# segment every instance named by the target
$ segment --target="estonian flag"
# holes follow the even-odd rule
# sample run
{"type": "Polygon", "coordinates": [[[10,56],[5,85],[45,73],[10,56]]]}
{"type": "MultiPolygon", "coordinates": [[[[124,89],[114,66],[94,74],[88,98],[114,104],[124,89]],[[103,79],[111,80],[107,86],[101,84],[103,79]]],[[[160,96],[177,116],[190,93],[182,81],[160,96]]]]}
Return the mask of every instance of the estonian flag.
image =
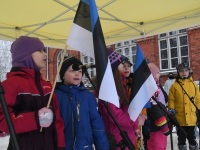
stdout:
{"type": "Polygon", "coordinates": [[[116,88],[110,63],[109,59],[108,58],[107,50],[99,18],[95,2],[95,0],[81,0],[78,7],[74,20],[69,37],[68,38],[67,44],[71,47],[77,50],[90,57],[95,58],[96,67],[97,81],[99,92],[99,99],[109,102],[113,104],[118,107],[119,107],[119,102],[116,88]]]}
{"type": "Polygon", "coordinates": [[[145,105],[150,99],[156,91],[158,88],[154,79],[151,73],[143,54],[141,49],[139,45],[137,45],[136,58],[135,62],[133,80],[132,89],[133,89],[130,97],[131,97],[132,100],[131,101],[128,110],[131,120],[135,121],[139,115],[141,111],[145,105]]]}

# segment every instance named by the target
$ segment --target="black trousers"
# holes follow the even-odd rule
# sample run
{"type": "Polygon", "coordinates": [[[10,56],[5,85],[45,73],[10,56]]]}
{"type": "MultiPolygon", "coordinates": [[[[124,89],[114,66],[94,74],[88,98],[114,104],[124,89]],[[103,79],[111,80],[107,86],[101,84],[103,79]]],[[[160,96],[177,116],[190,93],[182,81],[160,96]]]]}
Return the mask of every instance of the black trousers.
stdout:
{"type": "Polygon", "coordinates": [[[177,127],[178,142],[178,145],[186,145],[186,138],[188,141],[189,145],[191,145],[195,146],[197,143],[195,139],[196,139],[195,134],[195,126],[181,126],[182,128],[186,133],[186,136],[185,134],[181,132],[180,128],[177,127]]]}

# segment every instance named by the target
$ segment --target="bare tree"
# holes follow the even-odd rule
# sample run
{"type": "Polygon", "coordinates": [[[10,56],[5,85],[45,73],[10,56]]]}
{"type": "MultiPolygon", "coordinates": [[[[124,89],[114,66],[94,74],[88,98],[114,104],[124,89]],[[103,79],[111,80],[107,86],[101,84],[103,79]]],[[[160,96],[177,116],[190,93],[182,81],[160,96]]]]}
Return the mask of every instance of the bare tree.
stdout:
{"type": "Polygon", "coordinates": [[[8,41],[4,41],[0,40],[0,81],[2,81],[6,79],[6,73],[10,71],[11,67],[11,56],[10,49],[12,42],[8,41]]]}

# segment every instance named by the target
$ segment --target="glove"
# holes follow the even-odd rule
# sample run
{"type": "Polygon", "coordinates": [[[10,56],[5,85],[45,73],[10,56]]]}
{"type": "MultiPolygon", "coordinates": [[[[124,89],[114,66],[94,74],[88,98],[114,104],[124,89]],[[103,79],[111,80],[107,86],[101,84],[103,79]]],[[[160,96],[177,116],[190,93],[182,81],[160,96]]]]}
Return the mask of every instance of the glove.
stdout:
{"type": "Polygon", "coordinates": [[[135,132],[136,137],[139,137],[137,138],[141,137],[141,131],[138,129],[136,129],[135,132]]]}
{"type": "Polygon", "coordinates": [[[38,111],[39,119],[39,123],[41,127],[49,127],[53,121],[53,114],[52,110],[45,107],[43,108],[42,108],[38,111]]]}
{"type": "Polygon", "coordinates": [[[145,121],[147,118],[147,116],[145,115],[139,115],[138,120],[138,124],[139,126],[143,126],[145,121]]]}
{"type": "Polygon", "coordinates": [[[175,115],[175,113],[176,113],[174,109],[168,109],[169,114],[171,115],[175,115]]]}

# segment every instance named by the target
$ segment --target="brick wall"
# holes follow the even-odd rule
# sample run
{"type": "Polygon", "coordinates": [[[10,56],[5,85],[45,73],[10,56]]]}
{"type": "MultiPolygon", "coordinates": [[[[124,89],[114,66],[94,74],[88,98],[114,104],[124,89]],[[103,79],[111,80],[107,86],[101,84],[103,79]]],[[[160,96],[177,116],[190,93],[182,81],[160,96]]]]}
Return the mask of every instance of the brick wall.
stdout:
{"type": "MultiPolygon", "coordinates": [[[[194,71],[193,78],[195,80],[199,80],[200,76],[200,51],[200,28],[196,28],[188,30],[188,38],[189,52],[191,69],[194,71]]],[[[155,63],[160,69],[159,62],[159,52],[158,41],[158,37],[157,35],[155,36],[148,37],[146,38],[139,39],[135,42],[139,44],[140,44],[141,47],[145,57],[147,59],[152,63],[155,63]]],[[[57,70],[56,66],[57,56],[60,51],[60,49],[56,49],[50,48],[49,51],[49,79],[51,83],[53,83],[55,79],[55,76],[57,72],[56,70],[57,70]]],[[[74,56],[80,59],[80,53],[77,51],[67,50],[69,56],[74,56]]],[[[161,75],[160,80],[160,81],[163,86],[167,78],[167,74],[169,74],[167,73],[163,75],[161,75]]]]}
{"type": "MultiPolygon", "coordinates": [[[[158,36],[156,35],[157,36],[152,36],[150,37],[137,40],[136,43],[139,44],[143,52],[145,58],[151,63],[153,63],[160,68],[159,63],[159,53],[158,40],[158,36]]],[[[160,80],[160,81],[163,86],[167,78],[167,75],[161,75],[160,80]]]]}
{"type": "MultiPolygon", "coordinates": [[[[48,71],[49,80],[52,84],[54,83],[57,72],[57,57],[59,53],[61,50],[62,49],[50,48],[49,47],[48,58],[49,72],[48,71]]],[[[67,53],[69,56],[73,56],[79,59],[80,59],[80,53],[77,51],[67,50],[67,53]]]]}
{"type": "Polygon", "coordinates": [[[188,31],[188,38],[189,46],[190,52],[189,50],[190,62],[190,66],[193,72],[193,76],[194,80],[199,80],[200,78],[200,28],[194,28],[196,29],[192,29],[188,31]]]}

